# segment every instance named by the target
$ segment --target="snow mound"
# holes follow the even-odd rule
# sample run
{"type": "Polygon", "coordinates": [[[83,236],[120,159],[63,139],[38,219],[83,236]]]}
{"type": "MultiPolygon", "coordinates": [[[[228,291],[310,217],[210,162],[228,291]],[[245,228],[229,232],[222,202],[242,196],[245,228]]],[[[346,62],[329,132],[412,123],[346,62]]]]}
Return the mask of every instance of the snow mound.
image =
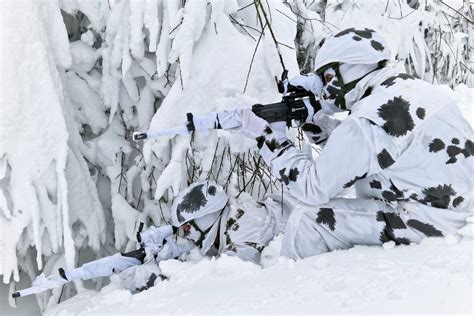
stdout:
{"type": "Polygon", "coordinates": [[[277,257],[274,264],[265,268],[232,257],[224,256],[218,259],[204,259],[196,263],[169,260],[161,263],[161,269],[170,279],[149,290],[136,295],[128,295],[123,290],[106,287],[101,292],[87,291],[45,311],[45,315],[100,315],[117,312],[134,314],[153,313],[203,313],[210,314],[233,313],[261,313],[270,314],[290,313],[294,314],[322,312],[327,313],[352,313],[356,312],[397,313],[472,313],[473,240],[469,238],[459,241],[452,236],[441,239],[426,239],[420,245],[375,247],[361,246],[349,250],[337,251],[297,261],[277,257]]]}

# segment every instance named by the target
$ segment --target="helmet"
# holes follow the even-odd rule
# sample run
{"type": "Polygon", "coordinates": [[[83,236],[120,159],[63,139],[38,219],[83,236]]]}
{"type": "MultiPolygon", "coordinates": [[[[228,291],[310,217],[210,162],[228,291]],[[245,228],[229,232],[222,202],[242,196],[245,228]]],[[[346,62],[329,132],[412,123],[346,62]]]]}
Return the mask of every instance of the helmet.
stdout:
{"type": "Polygon", "coordinates": [[[354,27],[343,30],[334,35],[327,38],[319,50],[315,60],[314,68],[317,74],[321,74],[324,67],[334,63],[361,64],[372,64],[391,59],[391,52],[384,38],[377,32],[371,29],[366,28],[362,29],[356,29],[354,27]]]}
{"type": "MultiPolygon", "coordinates": [[[[213,181],[195,182],[178,195],[173,204],[171,210],[171,216],[172,224],[177,227],[192,220],[195,220],[206,217],[206,219],[211,218],[216,218],[220,215],[220,211],[227,205],[228,198],[222,187],[218,185],[213,181]]],[[[208,227],[201,227],[201,229],[205,229],[208,227]]]]}
{"type": "Polygon", "coordinates": [[[357,85],[357,83],[370,73],[384,67],[386,62],[391,58],[391,53],[383,37],[375,31],[367,28],[362,29],[348,28],[328,38],[322,45],[315,59],[315,71],[317,75],[321,76],[324,83],[321,98],[328,103],[332,103],[343,110],[350,108],[351,104],[346,107],[346,102],[345,95],[357,85]],[[329,80],[325,78],[325,73],[328,73],[329,80]]]}
{"type": "Polygon", "coordinates": [[[171,216],[172,224],[178,227],[188,222],[192,226],[190,234],[187,238],[193,240],[197,246],[201,246],[201,253],[204,254],[210,249],[216,237],[219,226],[219,219],[225,206],[227,205],[228,198],[222,187],[213,181],[197,182],[191,185],[178,195],[173,204],[171,210],[171,216]]]}

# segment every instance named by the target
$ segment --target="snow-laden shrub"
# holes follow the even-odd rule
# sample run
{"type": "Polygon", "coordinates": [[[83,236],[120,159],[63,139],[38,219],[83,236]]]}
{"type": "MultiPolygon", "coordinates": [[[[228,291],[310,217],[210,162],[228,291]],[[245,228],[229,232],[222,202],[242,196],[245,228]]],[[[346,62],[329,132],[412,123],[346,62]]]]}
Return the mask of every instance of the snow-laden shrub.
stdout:
{"type": "Polygon", "coordinates": [[[289,3],[298,20],[298,30],[297,39],[299,64],[303,71],[308,72],[313,71],[313,61],[322,39],[329,34],[348,27],[368,27],[380,31],[387,39],[400,71],[404,71],[422,79],[435,83],[448,84],[452,87],[460,83],[466,83],[472,86],[472,54],[474,25],[472,21],[473,9],[469,2],[460,0],[446,1],[431,0],[423,1],[399,1],[389,0],[385,1],[369,0],[341,0],[329,1],[295,0],[289,3]]]}
{"type": "MultiPolygon", "coordinates": [[[[19,267],[33,279],[39,269],[43,269],[49,273],[56,262],[69,267],[75,266],[75,247],[87,246],[98,252],[105,241],[105,216],[93,178],[85,159],[88,153],[77,127],[72,110],[71,100],[66,92],[67,85],[65,69],[70,68],[72,64],[70,46],[58,4],[47,2],[40,5],[32,1],[2,2],[1,36],[3,44],[1,69],[2,79],[0,136],[0,229],[1,233],[0,248],[1,257],[0,272],[3,276],[3,282],[8,283],[13,275],[14,280],[19,280],[19,267]]],[[[83,118],[95,117],[90,112],[83,118]]],[[[91,111],[99,111],[89,104],[91,111]]]]}

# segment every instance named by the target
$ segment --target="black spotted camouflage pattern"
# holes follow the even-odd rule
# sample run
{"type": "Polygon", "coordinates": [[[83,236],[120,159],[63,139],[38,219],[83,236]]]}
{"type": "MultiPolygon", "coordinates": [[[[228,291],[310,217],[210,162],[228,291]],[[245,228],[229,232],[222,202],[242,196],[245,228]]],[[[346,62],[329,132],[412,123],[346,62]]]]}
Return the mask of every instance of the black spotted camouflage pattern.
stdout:
{"type": "MultiPolygon", "coordinates": [[[[318,246],[323,240],[329,250],[344,249],[357,244],[380,244],[384,242],[407,244],[419,242],[423,237],[438,237],[456,233],[474,208],[471,191],[474,171],[472,128],[462,115],[449,91],[403,74],[390,74],[386,70],[386,77],[379,78],[371,93],[352,106],[350,116],[333,131],[324,148],[316,160],[293,147],[270,161],[273,173],[288,189],[291,194],[307,206],[302,216],[301,210],[294,213],[300,223],[289,226],[298,232],[286,236],[292,236],[295,247],[289,252],[313,248],[316,253],[327,248],[318,246]],[[336,195],[343,190],[355,186],[357,199],[335,199],[336,195]]],[[[316,254],[310,251],[305,254],[297,254],[296,257],[316,254]]]]}
{"type": "Polygon", "coordinates": [[[381,199],[393,205],[400,201],[411,201],[443,209],[458,209],[466,208],[474,202],[468,196],[470,182],[466,174],[474,172],[473,150],[473,131],[456,106],[452,96],[435,86],[406,74],[398,74],[389,77],[374,89],[373,93],[352,109],[351,115],[366,119],[382,129],[380,137],[374,140],[374,147],[379,148],[376,157],[381,171],[356,183],[358,193],[363,196],[381,199]]]}

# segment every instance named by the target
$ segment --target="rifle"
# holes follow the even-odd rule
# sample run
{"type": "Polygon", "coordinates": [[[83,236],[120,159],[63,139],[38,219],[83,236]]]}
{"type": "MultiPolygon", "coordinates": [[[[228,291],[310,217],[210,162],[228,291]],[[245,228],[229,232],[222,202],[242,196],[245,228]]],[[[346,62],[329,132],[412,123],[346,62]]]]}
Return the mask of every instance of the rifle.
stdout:
{"type": "MultiPolygon", "coordinates": [[[[86,278],[82,278],[83,280],[94,278],[109,276],[115,272],[118,273],[129,267],[136,265],[143,264],[146,255],[145,248],[142,247],[138,249],[127,253],[120,253],[120,257],[117,259],[117,254],[89,262],[76,270],[86,266],[88,270],[95,270],[93,275],[90,275],[86,278]]],[[[66,276],[66,271],[62,268],[58,268],[59,276],[53,275],[46,277],[43,272],[35,279],[31,287],[17,291],[12,294],[12,298],[18,298],[34,294],[41,293],[48,290],[60,287],[76,279],[68,279],[66,276]]]]}
{"type": "MultiPolygon", "coordinates": [[[[146,256],[146,246],[155,255],[155,259],[166,243],[173,235],[175,231],[170,225],[158,227],[151,226],[142,233],[143,223],[140,223],[139,228],[136,234],[140,247],[133,251],[126,253],[119,253],[86,263],[80,267],[66,272],[63,268],[59,268],[59,276],[53,275],[46,277],[43,272],[35,279],[31,287],[12,293],[12,298],[17,298],[40,293],[50,289],[61,287],[71,281],[78,279],[86,280],[100,277],[109,276],[114,273],[119,273],[130,267],[143,264],[146,256]]],[[[164,256],[162,260],[168,259],[164,256]]],[[[177,254],[170,254],[173,256],[177,254]]]]}
{"type": "MultiPolygon", "coordinates": [[[[268,104],[254,104],[251,108],[255,114],[269,123],[282,122],[286,122],[287,127],[292,127],[292,121],[305,122],[307,118],[321,109],[321,105],[312,92],[304,90],[302,87],[288,84],[285,91],[284,83],[287,78],[288,71],[285,70],[280,81],[277,80],[278,89],[280,93],[286,93],[280,102],[268,104]]],[[[197,130],[222,129],[221,124],[219,124],[219,114],[224,114],[226,111],[220,113],[216,113],[213,117],[206,116],[194,118],[193,113],[186,113],[187,119],[186,124],[175,127],[158,131],[141,133],[137,132],[133,132],[133,140],[136,141],[158,136],[187,135],[197,130]],[[196,122],[202,122],[206,122],[203,124],[196,124],[196,122]]],[[[240,126],[226,126],[226,128],[236,128],[240,126]]]]}

